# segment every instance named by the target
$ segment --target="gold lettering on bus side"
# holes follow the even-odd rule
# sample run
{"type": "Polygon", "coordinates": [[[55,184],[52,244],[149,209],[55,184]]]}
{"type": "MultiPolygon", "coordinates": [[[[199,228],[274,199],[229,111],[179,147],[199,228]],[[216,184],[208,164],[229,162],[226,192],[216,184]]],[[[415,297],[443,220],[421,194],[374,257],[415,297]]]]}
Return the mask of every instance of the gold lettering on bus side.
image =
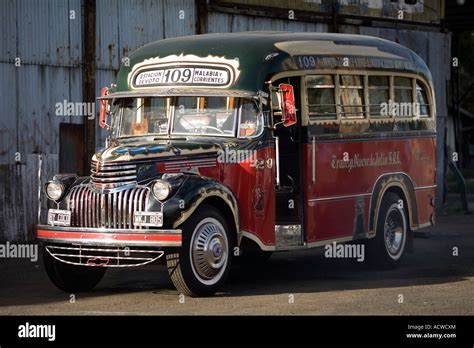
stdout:
{"type": "Polygon", "coordinates": [[[333,155],[331,159],[331,167],[334,169],[346,169],[349,171],[356,168],[390,166],[395,165],[399,165],[402,163],[400,159],[400,151],[391,151],[386,153],[372,153],[367,157],[362,157],[360,154],[356,153],[347,157],[341,156],[339,159],[337,155],[333,155]]]}

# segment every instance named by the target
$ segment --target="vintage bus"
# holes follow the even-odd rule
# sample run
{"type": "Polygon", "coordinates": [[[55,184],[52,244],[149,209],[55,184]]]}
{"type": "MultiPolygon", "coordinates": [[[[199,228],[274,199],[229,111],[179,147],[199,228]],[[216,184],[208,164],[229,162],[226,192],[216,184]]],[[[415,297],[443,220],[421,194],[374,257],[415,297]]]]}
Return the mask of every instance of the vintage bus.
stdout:
{"type": "Polygon", "coordinates": [[[373,37],[339,34],[268,32],[244,33],[214,34],[160,40],[140,48],[129,57],[129,64],[121,66],[115,85],[101,90],[99,125],[109,130],[105,146],[92,157],[90,176],[82,177],[72,174],[58,174],[44,186],[50,204],[46,223],[37,226],[37,236],[43,243],[45,267],[52,282],[63,291],[86,291],[98,284],[108,267],[129,267],[145,265],[163,257],[174,285],[183,295],[204,296],[214,294],[224,282],[234,261],[255,267],[273,252],[313,248],[335,243],[352,243],[366,246],[367,261],[382,267],[393,267],[411,247],[415,232],[434,223],[436,123],[434,93],[429,69],[418,55],[399,44],[373,37]]]}

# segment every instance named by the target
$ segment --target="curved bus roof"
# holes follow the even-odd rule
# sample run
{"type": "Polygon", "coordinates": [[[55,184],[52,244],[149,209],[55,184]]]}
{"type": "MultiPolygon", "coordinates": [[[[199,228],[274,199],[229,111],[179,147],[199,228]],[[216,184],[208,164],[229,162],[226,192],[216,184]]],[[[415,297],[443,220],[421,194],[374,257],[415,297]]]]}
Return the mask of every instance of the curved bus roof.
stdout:
{"type": "MultiPolygon", "coordinates": [[[[369,36],[346,34],[315,33],[263,32],[245,32],[237,33],[208,34],[165,39],[148,44],[132,53],[129,58],[129,66],[122,65],[118,75],[116,92],[134,91],[130,78],[138,67],[143,66],[144,62],[165,61],[172,62],[174,58],[186,61],[186,57],[196,57],[204,65],[208,62],[223,60],[237,65],[235,80],[228,85],[218,87],[222,90],[234,90],[255,92],[264,88],[265,81],[269,80],[274,74],[286,71],[308,70],[335,69],[362,69],[384,71],[398,71],[418,74],[431,83],[431,74],[425,62],[412,50],[391,41],[369,36]]],[[[164,88],[160,87],[149,87],[149,91],[164,88]]],[[[185,86],[178,86],[178,90],[187,88],[185,86]]]]}

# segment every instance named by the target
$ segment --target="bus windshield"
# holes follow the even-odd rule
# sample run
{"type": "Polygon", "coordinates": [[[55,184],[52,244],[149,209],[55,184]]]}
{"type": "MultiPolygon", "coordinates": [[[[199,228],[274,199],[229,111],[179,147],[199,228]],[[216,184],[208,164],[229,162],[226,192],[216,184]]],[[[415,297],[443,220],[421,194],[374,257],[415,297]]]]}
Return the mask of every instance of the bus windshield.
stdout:
{"type": "Polygon", "coordinates": [[[126,98],[119,99],[114,103],[117,107],[116,115],[113,130],[114,134],[118,137],[126,137],[156,135],[194,135],[217,136],[235,137],[238,128],[239,136],[249,137],[258,134],[263,126],[256,103],[249,99],[233,97],[199,97],[182,96],[178,97],[160,97],[126,98]]]}

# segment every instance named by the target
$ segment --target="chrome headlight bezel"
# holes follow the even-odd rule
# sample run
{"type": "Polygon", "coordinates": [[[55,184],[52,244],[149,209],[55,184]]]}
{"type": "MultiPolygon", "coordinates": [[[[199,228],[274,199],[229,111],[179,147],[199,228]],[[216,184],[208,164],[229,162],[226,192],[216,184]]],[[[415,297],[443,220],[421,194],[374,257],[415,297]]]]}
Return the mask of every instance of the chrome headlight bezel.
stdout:
{"type": "Polygon", "coordinates": [[[166,181],[162,180],[156,180],[151,186],[151,190],[153,195],[158,201],[162,201],[167,199],[171,193],[172,189],[171,185],[166,181]]]}
{"type": "Polygon", "coordinates": [[[65,191],[65,187],[64,186],[61,182],[55,181],[51,181],[45,184],[45,193],[48,199],[49,199],[56,202],[60,200],[64,195],[65,191]],[[56,192],[55,196],[51,194],[50,189],[52,190],[53,189],[52,185],[55,185],[56,192]]]}

